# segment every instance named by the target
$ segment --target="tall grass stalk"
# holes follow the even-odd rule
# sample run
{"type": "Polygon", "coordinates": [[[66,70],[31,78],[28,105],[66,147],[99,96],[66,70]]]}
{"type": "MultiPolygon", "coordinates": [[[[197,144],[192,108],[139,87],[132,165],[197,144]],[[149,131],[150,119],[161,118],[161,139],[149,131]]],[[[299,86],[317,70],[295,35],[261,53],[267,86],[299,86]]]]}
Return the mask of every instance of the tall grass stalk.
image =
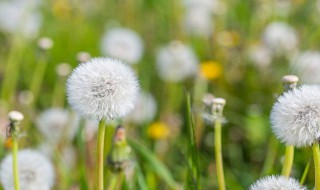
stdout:
{"type": "Polygon", "coordinates": [[[300,185],[303,185],[304,184],[308,173],[310,168],[312,158],[311,160],[310,158],[305,168],[302,176],[300,180],[300,185]]]}
{"type": "Polygon", "coordinates": [[[188,174],[189,184],[188,182],[189,189],[194,189],[199,190],[201,189],[200,182],[200,172],[198,151],[196,142],[195,133],[195,129],[193,116],[191,106],[191,98],[189,93],[186,94],[187,116],[187,120],[188,140],[188,144],[187,148],[188,156],[188,162],[189,170],[188,174]]]}

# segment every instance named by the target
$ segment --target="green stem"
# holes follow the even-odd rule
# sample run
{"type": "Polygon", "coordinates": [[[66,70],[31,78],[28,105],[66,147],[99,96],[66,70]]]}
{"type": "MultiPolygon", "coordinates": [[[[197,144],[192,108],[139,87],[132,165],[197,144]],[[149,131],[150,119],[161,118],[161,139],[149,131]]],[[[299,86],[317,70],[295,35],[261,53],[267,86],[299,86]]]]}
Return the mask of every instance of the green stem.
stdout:
{"type": "Polygon", "coordinates": [[[272,173],[272,169],[274,165],[278,149],[279,144],[274,136],[271,136],[268,145],[268,147],[265,162],[264,160],[263,168],[261,172],[260,176],[264,176],[264,175],[272,173]]]}
{"type": "Polygon", "coordinates": [[[314,160],[315,172],[315,186],[314,190],[320,190],[320,156],[319,147],[318,143],[314,143],[312,147],[314,160]]]}
{"type": "Polygon", "coordinates": [[[111,174],[109,184],[107,190],[115,190],[117,185],[118,177],[118,175],[116,174],[111,174]]]}
{"type": "Polygon", "coordinates": [[[225,183],[223,167],[222,151],[221,138],[221,131],[222,125],[221,127],[221,122],[218,118],[215,122],[215,128],[214,126],[215,132],[215,154],[216,164],[217,174],[218,180],[219,190],[225,190],[225,183]]]}
{"type": "Polygon", "coordinates": [[[46,62],[45,58],[40,58],[39,62],[36,65],[35,72],[34,70],[33,76],[30,87],[30,90],[33,94],[34,98],[31,106],[33,106],[36,102],[37,98],[38,100],[38,95],[42,84],[45,72],[47,66],[47,62],[46,62]]]}
{"type": "Polygon", "coordinates": [[[103,173],[104,163],[104,145],[105,127],[105,121],[103,118],[99,123],[98,134],[97,145],[97,149],[96,168],[96,180],[97,190],[104,190],[104,177],[103,173]]]}
{"type": "Polygon", "coordinates": [[[15,135],[13,135],[12,138],[13,142],[12,140],[13,145],[12,149],[13,161],[13,170],[14,184],[15,190],[19,190],[20,188],[19,181],[18,164],[18,143],[17,139],[15,135]]]}
{"type": "Polygon", "coordinates": [[[56,81],[53,92],[52,105],[54,107],[64,107],[65,99],[65,86],[66,78],[64,77],[58,76],[58,79],[56,81]]]}
{"type": "Polygon", "coordinates": [[[280,173],[284,176],[289,177],[291,172],[294,156],[294,146],[290,145],[291,146],[286,146],[285,153],[285,157],[283,166],[282,171],[282,173],[280,173]]]}
{"type": "Polygon", "coordinates": [[[300,185],[303,185],[305,182],[307,175],[308,174],[311,163],[311,162],[310,158],[305,168],[302,176],[300,181],[300,185]]]}
{"type": "Polygon", "coordinates": [[[21,55],[23,47],[21,43],[20,42],[21,40],[19,36],[15,36],[13,42],[12,48],[7,59],[7,63],[5,68],[2,86],[1,95],[1,99],[7,102],[10,109],[12,103],[14,91],[15,91],[19,75],[20,67],[20,63],[19,59],[21,55]]]}

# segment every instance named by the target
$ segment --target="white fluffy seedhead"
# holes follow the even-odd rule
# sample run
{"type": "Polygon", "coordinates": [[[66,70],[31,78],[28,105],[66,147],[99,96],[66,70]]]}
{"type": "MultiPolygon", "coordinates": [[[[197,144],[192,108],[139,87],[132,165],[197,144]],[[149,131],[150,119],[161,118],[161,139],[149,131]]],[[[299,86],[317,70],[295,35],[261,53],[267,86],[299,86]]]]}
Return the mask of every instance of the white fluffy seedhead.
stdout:
{"type": "Polygon", "coordinates": [[[213,34],[214,26],[212,16],[210,12],[206,11],[206,9],[202,8],[198,7],[200,8],[196,8],[188,9],[185,16],[184,17],[184,24],[183,22],[186,32],[188,32],[190,34],[202,37],[208,37],[213,34]]]}
{"type": "Polygon", "coordinates": [[[144,49],[142,40],[138,34],[132,30],[131,29],[123,28],[115,28],[106,32],[103,37],[101,43],[101,50],[104,55],[119,59],[127,63],[134,64],[138,62],[141,58],[143,54],[144,49]]]}
{"type": "Polygon", "coordinates": [[[134,109],[127,115],[125,119],[137,124],[141,124],[149,122],[154,118],[157,110],[157,106],[156,101],[153,96],[149,93],[143,92],[145,93],[141,93],[139,97],[136,105],[134,109]]]}
{"type": "Polygon", "coordinates": [[[67,82],[67,89],[68,101],[72,108],[81,115],[89,118],[98,119],[110,119],[121,118],[131,111],[135,104],[139,90],[139,85],[135,74],[131,68],[120,61],[108,58],[94,58],[87,62],[79,65],[72,73],[67,82]]]}
{"type": "Polygon", "coordinates": [[[278,98],[272,109],[270,118],[273,131],[279,140],[288,145],[293,145],[297,147],[302,147],[309,146],[320,138],[320,86],[316,85],[304,85],[299,88],[297,88],[288,91],[278,98]]]}
{"type": "Polygon", "coordinates": [[[259,180],[252,185],[250,186],[249,190],[307,190],[307,188],[300,185],[298,181],[292,178],[288,178],[284,176],[268,176],[259,180]]]}
{"type": "MultiPolygon", "coordinates": [[[[38,151],[25,149],[27,150],[22,150],[18,152],[18,164],[19,180],[21,189],[32,190],[50,190],[54,184],[55,177],[54,170],[53,166],[50,160],[40,153],[38,151]]],[[[13,174],[12,167],[12,155],[10,154],[3,159],[0,168],[0,180],[4,190],[14,190],[13,174]]]]}
{"type": "Polygon", "coordinates": [[[320,74],[319,76],[320,68],[320,52],[316,51],[306,51],[299,54],[293,59],[292,64],[292,69],[294,73],[298,74],[300,78],[303,83],[320,83],[320,74]]]}
{"type": "Polygon", "coordinates": [[[271,22],[266,28],[264,32],[263,39],[264,42],[266,46],[272,50],[272,52],[278,55],[280,54],[284,54],[293,53],[297,48],[298,42],[298,38],[295,30],[291,26],[286,23],[278,22],[271,22]]]}
{"type": "Polygon", "coordinates": [[[36,125],[39,130],[43,135],[45,138],[45,140],[55,145],[59,143],[62,140],[72,140],[75,135],[79,125],[78,124],[78,120],[79,120],[75,115],[68,111],[64,109],[56,108],[52,108],[46,110],[40,114],[36,121],[36,125]]]}
{"type": "Polygon", "coordinates": [[[178,41],[172,41],[168,46],[161,48],[157,55],[157,67],[159,75],[162,80],[166,81],[175,82],[179,82],[187,78],[196,74],[198,70],[198,59],[193,51],[190,47],[185,45],[178,41]]]}

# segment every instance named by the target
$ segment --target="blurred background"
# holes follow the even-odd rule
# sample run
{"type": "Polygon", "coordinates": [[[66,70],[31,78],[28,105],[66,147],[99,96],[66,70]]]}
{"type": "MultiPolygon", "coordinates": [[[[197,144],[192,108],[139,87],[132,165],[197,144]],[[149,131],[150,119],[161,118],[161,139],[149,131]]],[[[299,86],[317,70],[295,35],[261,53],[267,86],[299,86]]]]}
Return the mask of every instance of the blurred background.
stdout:
{"type": "MultiPolygon", "coordinates": [[[[246,189],[257,179],[266,175],[280,173],[284,146],[276,140],[270,128],[269,117],[271,108],[276,99],[283,91],[281,80],[283,75],[296,74],[300,79],[300,83],[320,83],[320,53],[319,49],[320,31],[320,1],[316,0],[176,0],[172,1],[148,0],[113,0],[109,1],[51,0],[42,1],[34,0],[0,0],[0,124],[2,130],[0,158],[10,152],[10,141],[6,138],[5,129],[8,123],[7,113],[12,110],[20,110],[25,116],[21,130],[25,133],[20,139],[20,148],[31,148],[38,149],[51,158],[56,168],[56,178],[55,189],[91,189],[94,180],[90,174],[94,168],[96,121],[84,120],[71,111],[65,98],[65,82],[73,67],[94,57],[106,56],[119,59],[127,63],[136,71],[141,87],[142,95],[134,111],[121,121],[127,131],[127,138],[139,142],[147,150],[145,154],[133,151],[132,156],[133,175],[128,174],[123,189],[142,189],[143,184],[150,189],[172,189],[171,183],[176,183],[188,189],[186,183],[188,174],[188,141],[186,91],[191,94],[196,139],[199,155],[200,182],[202,189],[218,189],[215,170],[213,121],[203,102],[209,93],[227,100],[224,112],[226,121],[222,129],[222,144],[225,174],[227,189],[239,190],[246,189]],[[160,161],[170,174],[159,174],[152,160],[160,161]]],[[[307,148],[296,151],[292,176],[300,179],[307,162],[311,159],[310,150],[307,148]]],[[[314,175],[310,170],[305,184],[312,186],[314,175]]]]}

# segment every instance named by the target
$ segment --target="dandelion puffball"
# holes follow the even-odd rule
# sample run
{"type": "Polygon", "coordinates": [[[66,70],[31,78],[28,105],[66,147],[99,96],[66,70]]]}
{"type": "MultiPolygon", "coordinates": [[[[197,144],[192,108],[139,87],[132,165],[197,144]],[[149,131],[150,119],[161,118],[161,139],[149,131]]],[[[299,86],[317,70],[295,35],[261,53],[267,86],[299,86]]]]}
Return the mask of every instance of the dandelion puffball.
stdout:
{"type": "Polygon", "coordinates": [[[144,50],[142,39],[140,37],[137,33],[130,29],[122,28],[115,28],[106,32],[103,37],[101,43],[101,50],[104,55],[119,59],[127,63],[134,64],[138,62],[141,58],[143,54],[143,50],[144,50]]]}
{"type": "Polygon", "coordinates": [[[288,178],[284,176],[268,176],[259,180],[252,185],[250,186],[249,190],[306,190],[308,189],[300,185],[298,181],[292,178],[288,178]]]}
{"type": "Polygon", "coordinates": [[[185,17],[184,18],[184,26],[187,32],[190,34],[201,37],[208,37],[211,35],[212,35],[214,28],[213,21],[211,13],[202,8],[192,8],[194,9],[189,9],[186,13],[185,17]]]}
{"type": "Polygon", "coordinates": [[[36,125],[39,130],[48,142],[49,142],[56,145],[57,144],[63,140],[72,140],[75,135],[79,125],[78,124],[78,118],[70,112],[64,109],[56,108],[52,108],[46,110],[40,114],[36,121],[36,125]]]}
{"type": "Polygon", "coordinates": [[[320,68],[320,52],[314,51],[306,51],[299,54],[298,55],[294,60],[293,58],[292,67],[294,73],[298,74],[300,78],[303,83],[320,83],[320,74],[319,76],[320,68]]]}
{"type": "Polygon", "coordinates": [[[273,22],[268,25],[265,30],[263,36],[263,41],[266,46],[276,55],[280,55],[293,53],[296,51],[298,44],[298,38],[295,29],[286,23],[278,22],[273,22]]]}
{"type": "Polygon", "coordinates": [[[165,81],[175,82],[179,82],[183,80],[196,74],[198,70],[198,60],[195,54],[191,48],[178,41],[172,41],[168,46],[162,47],[159,51],[157,55],[157,65],[158,73],[161,79],[165,81]]]}
{"type": "Polygon", "coordinates": [[[19,31],[23,37],[28,37],[26,38],[34,37],[37,35],[42,23],[42,17],[40,13],[36,10],[39,6],[40,1],[36,0],[25,1],[17,0],[11,1],[0,1],[0,30],[13,34],[19,31]]]}
{"type": "Polygon", "coordinates": [[[82,116],[94,119],[111,119],[120,118],[124,116],[132,110],[135,104],[139,90],[139,84],[134,71],[127,65],[118,60],[107,58],[94,58],[87,62],[81,64],[76,68],[73,71],[67,82],[67,91],[68,101],[72,108],[82,116]]]}
{"type": "Polygon", "coordinates": [[[304,85],[302,86],[288,91],[278,98],[277,102],[273,106],[270,117],[272,129],[276,136],[280,140],[287,145],[293,145],[297,147],[302,147],[309,146],[320,138],[320,86],[316,85],[304,85]]]}
{"type": "Polygon", "coordinates": [[[141,93],[138,99],[137,103],[135,107],[125,118],[125,119],[137,124],[141,124],[146,123],[152,121],[155,116],[157,110],[157,106],[156,101],[153,96],[150,93],[144,92],[142,93],[141,93]]]}
{"type": "MultiPolygon", "coordinates": [[[[30,150],[26,149],[27,150],[22,150],[18,152],[18,165],[19,179],[20,185],[22,189],[33,190],[50,190],[54,184],[54,177],[55,179],[54,169],[50,160],[49,160],[43,155],[39,152],[34,150],[30,150]]],[[[13,174],[12,167],[12,155],[10,154],[3,159],[1,164],[0,175],[0,181],[3,186],[4,190],[14,190],[13,174]]]]}

